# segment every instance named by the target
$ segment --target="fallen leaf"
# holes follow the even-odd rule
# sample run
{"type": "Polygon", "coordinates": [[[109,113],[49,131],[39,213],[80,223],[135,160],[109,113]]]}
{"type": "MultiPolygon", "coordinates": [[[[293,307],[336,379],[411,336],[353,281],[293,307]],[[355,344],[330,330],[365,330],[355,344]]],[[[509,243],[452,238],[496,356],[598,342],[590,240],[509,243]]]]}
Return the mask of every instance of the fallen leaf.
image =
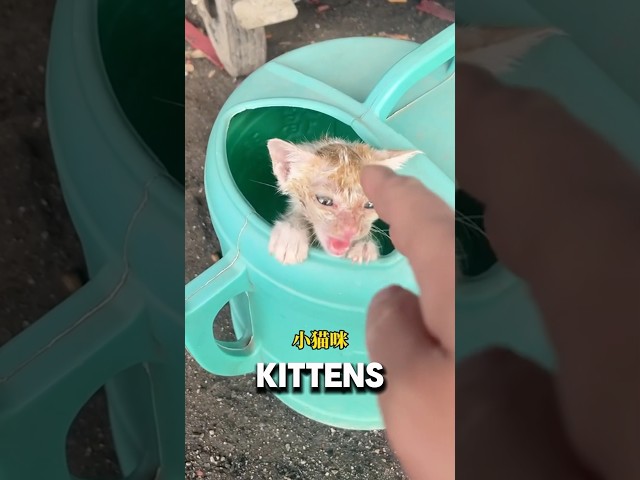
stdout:
{"type": "Polygon", "coordinates": [[[392,34],[384,32],[381,32],[376,35],[380,37],[381,37],[397,39],[402,40],[410,40],[410,38],[408,34],[392,34]]]}
{"type": "Polygon", "coordinates": [[[216,73],[215,70],[210,70],[207,76],[208,78],[212,78],[215,74],[216,73]]]}
{"type": "Polygon", "coordinates": [[[201,50],[197,49],[195,49],[190,52],[190,57],[193,58],[208,58],[206,54],[201,50]]]}
{"type": "Polygon", "coordinates": [[[198,29],[185,18],[185,40],[194,48],[203,51],[207,57],[213,64],[222,69],[224,68],[214,49],[208,36],[202,32],[202,30],[198,29]]]}
{"type": "Polygon", "coordinates": [[[446,21],[453,22],[455,21],[455,16],[454,12],[445,7],[439,3],[433,0],[422,0],[416,7],[419,11],[430,14],[436,17],[446,21]]]}
{"type": "Polygon", "coordinates": [[[407,0],[388,0],[389,3],[407,3],[407,0]]]}

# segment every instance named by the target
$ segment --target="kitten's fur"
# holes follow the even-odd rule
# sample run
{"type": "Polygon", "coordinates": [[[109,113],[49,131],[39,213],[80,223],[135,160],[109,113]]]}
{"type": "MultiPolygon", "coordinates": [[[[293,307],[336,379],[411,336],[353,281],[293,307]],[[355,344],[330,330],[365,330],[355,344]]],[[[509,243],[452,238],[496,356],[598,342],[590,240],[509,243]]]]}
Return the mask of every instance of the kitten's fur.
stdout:
{"type": "Polygon", "coordinates": [[[344,257],[358,263],[366,263],[379,258],[379,248],[372,236],[372,225],[379,217],[360,186],[360,173],[364,165],[377,164],[397,170],[408,160],[420,152],[416,151],[377,150],[363,143],[351,142],[334,138],[328,138],[315,142],[295,144],[275,138],[268,141],[267,145],[279,191],[288,197],[289,203],[286,213],[274,224],[269,245],[269,252],[282,264],[297,264],[307,259],[310,244],[314,238],[326,252],[333,256],[344,257]]]}

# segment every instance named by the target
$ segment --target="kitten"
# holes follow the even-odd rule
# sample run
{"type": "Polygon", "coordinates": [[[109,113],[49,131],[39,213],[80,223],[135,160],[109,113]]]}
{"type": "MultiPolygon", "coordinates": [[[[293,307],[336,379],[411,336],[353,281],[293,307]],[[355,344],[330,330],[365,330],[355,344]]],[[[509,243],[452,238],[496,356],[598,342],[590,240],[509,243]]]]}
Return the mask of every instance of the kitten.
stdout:
{"type": "Polygon", "coordinates": [[[287,212],[273,225],[269,247],[270,254],[283,264],[294,264],[302,262],[307,258],[310,245],[315,238],[324,251],[335,257],[345,257],[357,263],[365,263],[376,260],[379,256],[379,248],[372,236],[372,224],[379,218],[372,203],[366,197],[360,184],[360,173],[363,166],[373,164],[381,165],[396,170],[420,151],[377,150],[363,143],[351,142],[335,138],[328,138],[314,142],[295,144],[275,138],[268,141],[267,145],[279,191],[289,199],[287,212]]]}

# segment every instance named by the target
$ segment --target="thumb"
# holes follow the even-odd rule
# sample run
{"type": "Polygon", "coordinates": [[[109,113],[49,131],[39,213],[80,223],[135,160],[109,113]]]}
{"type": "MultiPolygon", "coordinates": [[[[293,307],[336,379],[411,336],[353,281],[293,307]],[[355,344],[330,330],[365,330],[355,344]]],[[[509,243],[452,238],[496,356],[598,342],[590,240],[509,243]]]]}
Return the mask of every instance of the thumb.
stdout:
{"type": "Polygon", "coordinates": [[[386,388],[379,396],[379,402],[390,442],[410,478],[425,478],[454,479],[455,360],[441,348],[438,340],[427,328],[421,314],[419,298],[400,287],[394,286],[383,290],[374,297],[369,308],[367,323],[367,344],[371,360],[380,363],[385,368],[386,388]]]}

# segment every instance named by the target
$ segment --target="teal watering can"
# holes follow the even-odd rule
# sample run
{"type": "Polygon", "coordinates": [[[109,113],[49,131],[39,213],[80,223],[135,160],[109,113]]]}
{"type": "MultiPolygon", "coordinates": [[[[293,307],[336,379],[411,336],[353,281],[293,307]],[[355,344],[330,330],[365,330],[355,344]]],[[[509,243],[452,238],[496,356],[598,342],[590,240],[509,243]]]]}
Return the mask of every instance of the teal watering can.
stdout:
{"type": "MultiPolygon", "coordinates": [[[[601,2],[554,2],[550,0],[489,0],[481,2],[464,1],[457,4],[456,15],[459,22],[482,26],[554,26],[564,30],[568,35],[550,38],[527,54],[519,66],[502,79],[510,84],[537,88],[554,96],[573,114],[602,135],[622,152],[630,162],[640,167],[640,144],[637,140],[640,129],[640,74],[636,64],[623,58],[613,61],[617,54],[626,55],[616,45],[623,37],[631,42],[638,28],[635,21],[640,13],[640,5],[618,3],[615,9],[607,10],[601,2]],[[608,22],[596,12],[612,19],[608,22]],[[598,40],[595,44],[591,35],[598,40]]],[[[483,275],[456,288],[456,354],[461,359],[491,345],[508,347],[547,368],[555,368],[555,355],[546,338],[539,312],[525,284],[499,264],[483,275]]]]}
{"type": "Polygon", "coordinates": [[[0,358],[0,479],[38,478],[72,479],[66,459],[66,437],[74,417],[95,391],[106,384],[112,431],[121,470],[125,479],[180,479],[184,471],[184,365],[182,289],[184,204],[183,173],[183,73],[164,69],[163,55],[183,55],[182,2],[112,2],[105,0],[58,0],[52,27],[46,86],[47,113],[52,145],[65,200],[83,246],[90,277],[90,282],[2,348],[0,358]],[[161,24],[167,36],[159,37],[153,31],[161,24]],[[137,49],[129,48],[135,36],[137,49]]]}
{"type": "MultiPolygon", "coordinates": [[[[360,266],[313,248],[306,262],[293,266],[282,265],[269,255],[268,246],[272,222],[283,209],[286,202],[268,185],[275,185],[266,145],[269,138],[276,137],[294,141],[319,139],[326,134],[352,140],[361,140],[377,148],[418,149],[426,153],[410,160],[400,173],[416,177],[453,207],[454,197],[454,77],[455,30],[453,25],[423,44],[383,38],[348,38],[323,42],[300,48],[269,62],[246,79],[229,98],[217,118],[210,137],[205,163],[205,190],[210,211],[224,257],[188,284],[185,290],[185,346],[198,363],[214,374],[232,376],[255,372],[257,363],[307,362],[368,363],[365,341],[365,311],[375,292],[394,283],[416,292],[417,286],[407,260],[388,243],[380,260],[360,266]],[[218,342],[212,334],[215,315],[229,301],[237,341],[218,342]],[[325,348],[313,348],[313,331],[336,335],[347,342],[325,348]]],[[[374,392],[312,393],[309,376],[303,376],[302,389],[276,392],[277,397],[295,411],[320,422],[342,428],[375,429],[384,427],[374,392]]]]}

